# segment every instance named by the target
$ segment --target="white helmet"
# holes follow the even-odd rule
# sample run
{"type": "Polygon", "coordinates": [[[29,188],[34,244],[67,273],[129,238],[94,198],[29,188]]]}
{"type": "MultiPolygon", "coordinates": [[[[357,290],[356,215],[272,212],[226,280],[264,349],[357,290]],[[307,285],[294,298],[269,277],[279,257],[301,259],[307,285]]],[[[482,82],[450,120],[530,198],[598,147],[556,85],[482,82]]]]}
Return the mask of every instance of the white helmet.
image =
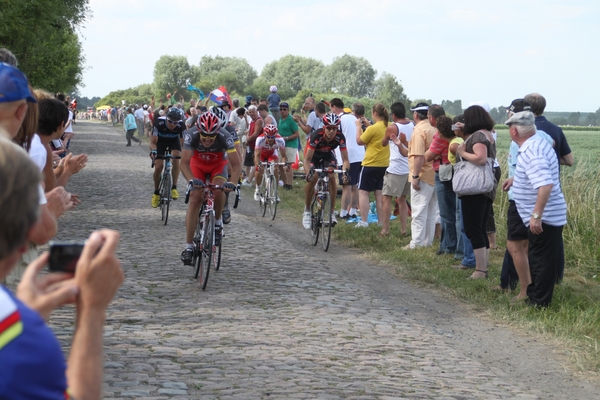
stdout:
{"type": "Polygon", "coordinates": [[[270,92],[274,92],[273,93],[277,92],[278,88],[277,90],[277,86],[274,86],[274,85],[270,87],[270,92]]]}
{"type": "Polygon", "coordinates": [[[209,111],[216,115],[219,119],[221,128],[225,128],[228,122],[227,113],[222,109],[216,106],[211,106],[213,107],[210,107],[209,111]]]}

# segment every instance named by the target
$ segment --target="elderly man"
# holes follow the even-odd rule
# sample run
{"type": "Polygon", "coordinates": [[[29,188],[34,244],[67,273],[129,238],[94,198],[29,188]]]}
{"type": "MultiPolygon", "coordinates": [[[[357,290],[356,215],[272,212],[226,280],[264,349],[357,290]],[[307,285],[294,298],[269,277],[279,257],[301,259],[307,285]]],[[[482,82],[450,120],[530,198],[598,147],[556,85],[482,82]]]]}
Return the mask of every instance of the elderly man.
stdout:
{"type": "Polygon", "coordinates": [[[527,288],[527,294],[530,305],[546,307],[551,303],[558,266],[560,262],[560,249],[563,243],[562,230],[566,222],[566,203],[561,188],[558,171],[558,160],[552,147],[541,135],[536,135],[536,128],[534,124],[534,114],[529,111],[522,111],[515,114],[507,120],[511,139],[519,146],[515,173],[512,183],[506,181],[503,187],[512,187],[513,195],[518,213],[523,223],[528,229],[529,248],[528,252],[531,282],[527,288]]]}
{"type": "MultiPolygon", "coordinates": [[[[554,150],[559,161],[558,172],[560,177],[560,165],[572,166],[574,163],[574,158],[565,136],[561,128],[549,121],[542,115],[546,106],[546,100],[542,95],[535,93],[526,95],[524,100],[531,105],[531,110],[535,116],[535,124],[537,129],[545,132],[555,141],[554,150]]],[[[564,273],[564,248],[561,248],[559,257],[561,261],[557,270],[557,283],[561,283],[564,273]]]]}
{"type": "MultiPolygon", "coordinates": [[[[0,399],[64,398],[101,398],[103,367],[103,330],[107,308],[124,278],[120,263],[115,254],[119,238],[118,233],[113,231],[99,231],[90,236],[77,263],[75,274],[69,273],[38,275],[48,262],[48,253],[44,253],[28,266],[15,296],[0,285],[0,375],[0,399]],[[54,309],[62,305],[76,302],[76,324],[67,365],[57,339],[44,322],[54,309]]],[[[3,212],[3,221],[0,225],[0,281],[6,277],[26,249],[38,217],[39,199],[38,185],[40,181],[39,170],[24,151],[5,138],[0,138],[0,174],[3,178],[3,191],[11,190],[0,198],[0,208],[3,212]]]]}
{"type": "Polygon", "coordinates": [[[144,130],[145,126],[146,115],[143,108],[136,104],[136,109],[134,112],[134,118],[135,116],[138,132],[138,136],[143,138],[144,134],[144,130]]]}
{"type": "Polygon", "coordinates": [[[435,180],[432,162],[425,162],[425,154],[431,143],[436,130],[430,124],[428,118],[429,105],[425,103],[419,103],[411,109],[415,125],[408,147],[409,169],[411,176],[411,207],[412,212],[411,231],[412,238],[410,243],[402,248],[406,250],[426,246],[430,246],[433,242],[435,231],[437,200],[435,192],[435,180]]]}

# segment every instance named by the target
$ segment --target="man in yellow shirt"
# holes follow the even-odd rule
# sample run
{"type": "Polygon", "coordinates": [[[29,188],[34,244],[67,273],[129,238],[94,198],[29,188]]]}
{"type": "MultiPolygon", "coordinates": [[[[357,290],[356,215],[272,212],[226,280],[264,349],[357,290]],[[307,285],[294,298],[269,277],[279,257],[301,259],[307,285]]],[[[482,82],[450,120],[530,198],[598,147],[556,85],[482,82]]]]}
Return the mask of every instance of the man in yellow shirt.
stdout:
{"type": "Polygon", "coordinates": [[[412,213],[411,230],[411,242],[402,249],[413,249],[418,247],[429,246],[433,243],[435,230],[437,199],[435,192],[435,177],[432,162],[425,162],[425,153],[431,144],[435,131],[428,120],[428,113],[429,105],[425,103],[419,103],[412,108],[415,125],[408,147],[409,169],[411,177],[411,209],[412,213]]]}

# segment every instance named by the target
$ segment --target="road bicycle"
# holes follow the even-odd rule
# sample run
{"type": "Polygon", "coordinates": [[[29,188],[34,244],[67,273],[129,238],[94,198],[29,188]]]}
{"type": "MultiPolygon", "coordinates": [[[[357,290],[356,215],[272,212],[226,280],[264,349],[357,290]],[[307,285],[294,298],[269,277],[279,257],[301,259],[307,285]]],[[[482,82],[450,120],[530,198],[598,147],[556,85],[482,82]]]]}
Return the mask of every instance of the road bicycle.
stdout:
{"type": "Polygon", "coordinates": [[[203,188],[192,187],[190,184],[186,193],[186,204],[188,203],[191,190],[204,190],[204,199],[199,212],[198,223],[195,230],[193,238],[193,251],[192,264],[194,267],[194,279],[198,279],[203,291],[206,288],[211,266],[217,271],[219,270],[221,261],[221,241],[217,246],[215,243],[215,222],[214,199],[214,190],[223,190],[223,185],[214,185],[207,182],[203,188]]]}
{"type": "Polygon", "coordinates": [[[331,222],[334,211],[332,202],[330,197],[329,186],[329,173],[345,173],[341,170],[313,169],[311,173],[318,173],[319,177],[315,186],[315,190],[310,208],[311,216],[311,227],[310,231],[313,247],[319,242],[319,235],[321,235],[322,246],[324,251],[328,251],[331,233],[331,228],[335,224],[331,222]]]}
{"type": "Polygon", "coordinates": [[[152,168],[155,164],[155,160],[159,160],[161,159],[165,160],[159,186],[159,190],[160,200],[159,207],[161,211],[161,219],[164,223],[167,226],[170,202],[172,201],[172,183],[173,183],[171,170],[172,170],[172,160],[181,159],[181,156],[172,156],[169,150],[167,150],[164,156],[156,156],[152,161],[152,168]]]}
{"type": "Polygon", "coordinates": [[[266,214],[266,211],[268,207],[272,221],[275,219],[277,209],[277,205],[279,201],[278,192],[278,182],[275,173],[275,168],[278,166],[286,166],[288,163],[261,162],[260,164],[264,169],[263,180],[260,189],[260,200],[259,204],[263,211],[263,218],[266,214]]]}

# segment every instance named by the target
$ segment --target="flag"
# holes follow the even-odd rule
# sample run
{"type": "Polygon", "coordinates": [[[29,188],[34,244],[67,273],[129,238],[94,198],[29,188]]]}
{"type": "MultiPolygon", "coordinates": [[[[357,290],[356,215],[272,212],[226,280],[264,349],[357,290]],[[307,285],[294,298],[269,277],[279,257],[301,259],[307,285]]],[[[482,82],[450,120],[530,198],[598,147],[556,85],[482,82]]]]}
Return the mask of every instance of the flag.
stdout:
{"type": "Polygon", "coordinates": [[[187,89],[188,91],[192,91],[197,93],[199,97],[199,100],[203,100],[205,97],[204,93],[199,89],[191,85],[188,85],[187,89]]]}
{"type": "Polygon", "coordinates": [[[224,86],[220,86],[219,88],[212,91],[210,95],[210,100],[211,100],[219,105],[221,105],[224,100],[227,100],[230,105],[232,104],[231,99],[225,87],[224,86]]]}

